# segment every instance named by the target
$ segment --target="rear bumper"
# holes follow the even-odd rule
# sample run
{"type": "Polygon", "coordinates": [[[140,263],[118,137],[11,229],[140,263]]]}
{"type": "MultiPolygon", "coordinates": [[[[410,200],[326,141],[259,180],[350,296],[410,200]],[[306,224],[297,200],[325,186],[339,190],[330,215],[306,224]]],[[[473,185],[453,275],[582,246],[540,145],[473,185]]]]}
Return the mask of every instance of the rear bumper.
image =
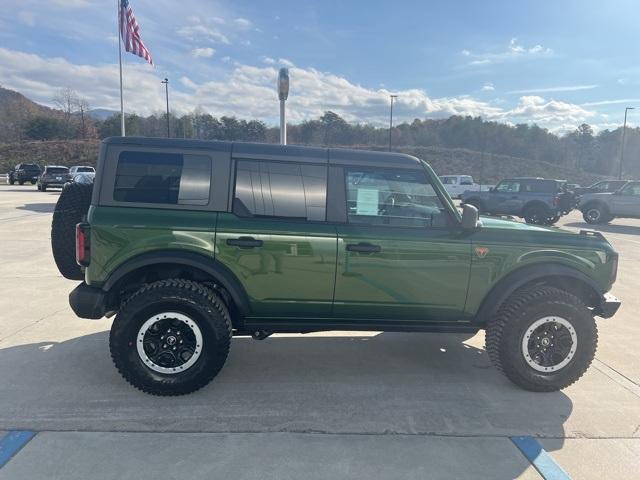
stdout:
{"type": "Polygon", "coordinates": [[[72,309],[77,316],[81,318],[92,319],[99,319],[105,316],[106,311],[106,293],[102,290],[98,288],[92,287],[82,281],[69,295],[69,302],[72,309]]]}
{"type": "Polygon", "coordinates": [[[621,304],[620,300],[611,294],[607,293],[602,296],[600,305],[596,306],[593,311],[594,315],[605,318],[609,318],[615,315],[619,308],[621,304]]]}

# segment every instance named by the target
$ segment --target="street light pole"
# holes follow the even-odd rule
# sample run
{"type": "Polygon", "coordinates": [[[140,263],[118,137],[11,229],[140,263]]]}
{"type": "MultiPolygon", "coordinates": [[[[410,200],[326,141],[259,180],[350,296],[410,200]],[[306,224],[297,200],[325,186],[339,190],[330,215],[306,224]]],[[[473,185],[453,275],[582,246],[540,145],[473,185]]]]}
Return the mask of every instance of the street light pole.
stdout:
{"type": "Polygon", "coordinates": [[[393,108],[394,100],[397,99],[398,95],[392,95],[394,94],[390,95],[390,117],[389,138],[389,143],[388,150],[391,151],[392,142],[392,138],[393,116],[393,108]]]}
{"type": "Polygon", "coordinates": [[[289,73],[287,68],[280,68],[277,83],[279,101],[280,103],[280,145],[286,145],[287,143],[286,120],[285,103],[288,97],[290,81],[289,78],[289,73]]]}
{"type": "Polygon", "coordinates": [[[635,107],[626,107],[625,110],[623,130],[621,145],[620,159],[619,166],[619,180],[622,180],[623,167],[624,155],[625,140],[626,132],[627,114],[629,110],[635,109],[635,107]]]}
{"type": "Polygon", "coordinates": [[[169,80],[166,78],[160,82],[165,85],[166,101],[166,109],[167,131],[167,138],[170,138],[170,117],[169,106],[168,87],[169,80]]]}

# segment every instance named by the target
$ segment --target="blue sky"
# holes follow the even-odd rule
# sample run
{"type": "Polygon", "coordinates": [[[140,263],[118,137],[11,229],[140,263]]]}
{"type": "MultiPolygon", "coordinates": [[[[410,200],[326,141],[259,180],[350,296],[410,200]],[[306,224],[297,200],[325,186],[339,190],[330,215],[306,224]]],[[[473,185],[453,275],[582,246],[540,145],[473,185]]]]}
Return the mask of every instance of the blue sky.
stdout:
{"type": "MultiPolygon", "coordinates": [[[[446,117],[452,114],[474,115],[509,123],[533,122],[557,132],[570,131],[584,121],[598,129],[615,128],[621,123],[625,105],[640,105],[640,55],[638,47],[640,3],[632,0],[450,2],[406,1],[314,1],[130,0],[142,29],[142,35],[156,62],[155,69],[129,53],[125,57],[126,110],[146,114],[163,110],[162,77],[170,78],[172,107],[179,114],[199,108],[217,115],[231,114],[246,118],[259,118],[275,124],[277,112],[275,78],[279,66],[291,68],[290,120],[295,121],[316,117],[329,108],[353,121],[383,124],[387,122],[389,93],[398,93],[397,120],[446,117]]],[[[18,90],[41,103],[49,104],[58,89],[68,86],[76,90],[95,107],[118,109],[116,0],[2,0],[0,15],[0,85],[18,90]]]]}

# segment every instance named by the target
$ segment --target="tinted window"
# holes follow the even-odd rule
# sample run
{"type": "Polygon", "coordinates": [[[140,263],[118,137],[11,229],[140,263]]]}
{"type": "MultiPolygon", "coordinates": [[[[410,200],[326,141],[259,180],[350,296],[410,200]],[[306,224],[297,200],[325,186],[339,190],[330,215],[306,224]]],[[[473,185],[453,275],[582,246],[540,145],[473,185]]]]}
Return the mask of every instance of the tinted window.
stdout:
{"type": "Polygon", "coordinates": [[[233,208],[234,213],[241,216],[265,216],[294,218],[317,221],[325,221],[327,168],[324,166],[264,161],[242,160],[237,162],[235,193],[233,208]]]}
{"type": "Polygon", "coordinates": [[[116,173],[114,192],[114,200],[124,202],[165,204],[208,205],[209,195],[211,175],[211,159],[205,156],[147,152],[122,152],[119,157],[116,173]]]}
{"type": "Polygon", "coordinates": [[[68,168],[64,167],[47,167],[46,169],[46,173],[53,174],[64,174],[68,173],[68,168]]]}
{"type": "Polygon", "coordinates": [[[625,195],[640,195],[640,183],[630,183],[621,189],[621,193],[625,195]]]}
{"type": "Polygon", "coordinates": [[[460,184],[463,185],[471,185],[473,184],[473,180],[472,177],[468,176],[463,176],[465,177],[461,177],[461,181],[460,184]]]}
{"type": "Polygon", "coordinates": [[[419,227],[445,226],[446,222],[443,207],[435,191],[424,173],[419,171],[369,170],[351,168],[346,171],[347,205],[348,223],[361,223],[377,225],[419,227]]]}
{"type": "Polygon", "coordinates": [[[448,185],[455,184],[456,182],[456,181],[455,177],[440,177],[441,180],[443,184],[448,185]]]}
{"type": "Polygon", "coordinates": [[[92,167],[77,167],[75,171],[78,172],[94,172],[94,168],[92,167]]]}
{"type": "Polygon", "coordinates": [[[507,180],[501,182],[495,187],[495,191],[502,193],[518,193],[520,189],[520,181],[507,180]]]}

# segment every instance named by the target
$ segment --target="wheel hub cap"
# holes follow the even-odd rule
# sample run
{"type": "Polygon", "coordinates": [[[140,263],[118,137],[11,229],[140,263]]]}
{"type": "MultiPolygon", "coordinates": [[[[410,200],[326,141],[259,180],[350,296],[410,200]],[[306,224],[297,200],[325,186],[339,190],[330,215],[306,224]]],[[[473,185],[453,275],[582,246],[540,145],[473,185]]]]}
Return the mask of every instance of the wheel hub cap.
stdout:
{"type": "Polygon", "coordinates": [[[526,331],[522,340],[522,353],[527,364],[536,371],[548,373],[557,371],[566,366],[574,357],[577,347],[577,334],[571,323],[562,317],[548,316],[535,321],[526,331]]]}
{"type": "Polygon", "coordinates": [[[153,371],[166,374],[176,374],[184,371],[193,366],[200,356],[202,351],[203,339],[201,331],[197,324],[189,317],[181,313],[173,312],[162,312],[151,317],[143,324],[138,333],[136,342],[138,355],[145,365],[153,371]]]}

